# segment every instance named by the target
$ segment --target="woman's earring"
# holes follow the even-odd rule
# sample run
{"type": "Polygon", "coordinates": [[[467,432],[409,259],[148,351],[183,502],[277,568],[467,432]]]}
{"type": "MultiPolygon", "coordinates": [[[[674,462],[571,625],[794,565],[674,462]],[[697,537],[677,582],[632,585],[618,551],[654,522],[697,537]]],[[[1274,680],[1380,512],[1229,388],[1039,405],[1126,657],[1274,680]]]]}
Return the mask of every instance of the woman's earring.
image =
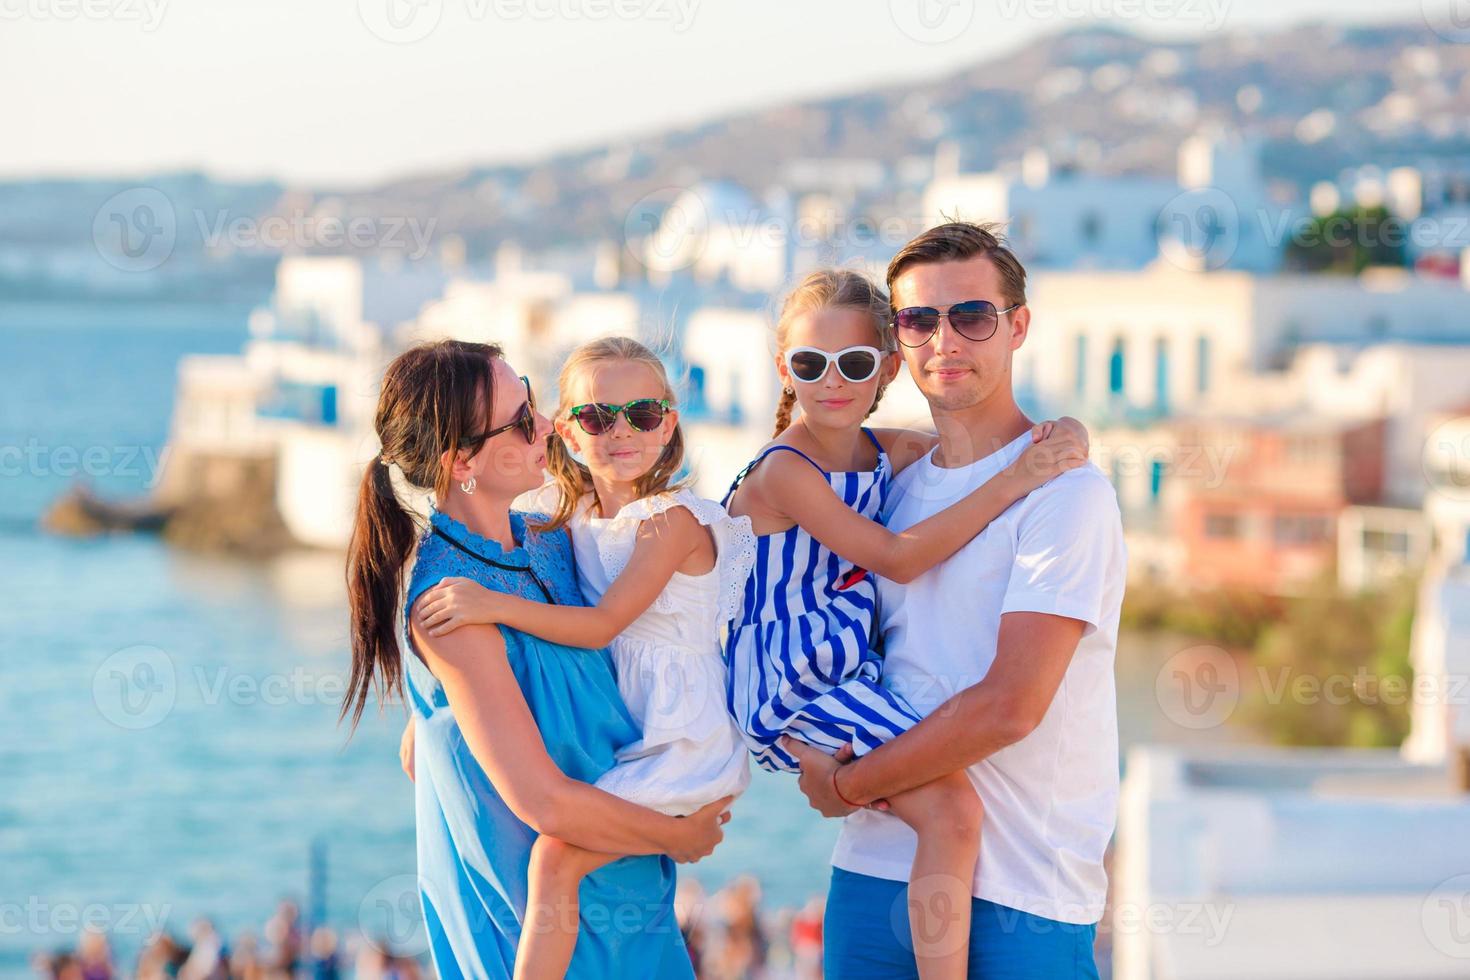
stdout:
{"type": "Polygon", "coordinates": [[[460,488],[462,492],[468,495],[474,493],[477,485],[477,479],[472,475],[469,480],[460,484],[460,488]]]}
{"type": "Polygon", "coordinates": [[[788,386],[788,387],[783,388],[783,393],[786,395],[794,395],[794,389],[788,386]]]}

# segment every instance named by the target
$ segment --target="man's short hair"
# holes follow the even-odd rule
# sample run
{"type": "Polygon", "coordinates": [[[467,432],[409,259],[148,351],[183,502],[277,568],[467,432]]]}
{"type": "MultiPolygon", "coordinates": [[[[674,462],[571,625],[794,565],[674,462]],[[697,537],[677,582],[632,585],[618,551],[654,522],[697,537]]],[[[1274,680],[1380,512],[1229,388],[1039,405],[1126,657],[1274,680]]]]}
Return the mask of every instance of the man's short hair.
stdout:
{"type": "Polygon", "coordinates": [[[908,242],[893,258],[888,267],[886,280],[889,296],[893,296],[895,280],[907,269],[922,264],[965,260],[978,256],[988,258],[999,272],[1006,305],[1025,304],[1026,271],[1003,237],[1000,224],[952,221],[931,228],[908,242]]]}

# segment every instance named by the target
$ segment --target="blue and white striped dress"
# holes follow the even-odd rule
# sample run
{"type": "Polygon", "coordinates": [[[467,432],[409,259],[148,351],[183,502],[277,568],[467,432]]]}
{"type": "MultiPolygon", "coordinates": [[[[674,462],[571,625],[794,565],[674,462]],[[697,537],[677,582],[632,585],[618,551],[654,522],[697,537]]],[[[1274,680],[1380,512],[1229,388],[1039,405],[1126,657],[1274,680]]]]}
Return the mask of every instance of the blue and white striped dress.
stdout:
{"type": "MultiPolygon", "coordinates": [[[[784,531],[757,537],[756,566],[746,582],[743,609],[730,624],[726,650],[728,686],[727,705],[759,765],[773,771],[798,771],[797,761],[775,743],[787,734],[832,753],[850,742],[859,756],[913,726],[919,717],[903,698],[880,685],[881,659],[872,646],[876,614],[876,583],[872,575],[823,546],[798,525],[784,531]]],[[[822,472],[843,502],[866,518],[876,520],[888,492],[892,466],[874,434],[863,429],[879,450],[876,470],[828,473],[798,449],[772,445],[738,475],[724,501],[726,505],[746,474],[774,451],[794,452],[822,472]]]]}

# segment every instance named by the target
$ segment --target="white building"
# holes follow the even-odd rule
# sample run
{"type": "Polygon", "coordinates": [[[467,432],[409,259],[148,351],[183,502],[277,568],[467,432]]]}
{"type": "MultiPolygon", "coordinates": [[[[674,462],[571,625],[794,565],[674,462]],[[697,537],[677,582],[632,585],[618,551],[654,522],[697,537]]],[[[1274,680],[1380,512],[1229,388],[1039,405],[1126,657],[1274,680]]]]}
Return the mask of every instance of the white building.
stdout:
{"type": "Polygon", "coordinates": [[[1269,271],[1279,267],[1290,210],[1274,200],[1259,168],[1260,143],[1239,138],[1201,135],[1185,141],[1180,150],[1176,178],[1101,175],[1054,163],[1044,150],[1031,149],[1018,165],[987,173],[957,173],[940,165],[923,198],[923,220],[931,225],[950,218],[1006,224],[1008,236],[1027,268],[1136,270],[1161,257],[1182,268],[1269,271]]]}
{"type": "Polygon", "coordinates": [[[1297,349],[1314,343],[1355,347],[1396,342],[1444,346],[1420,361],[1426,366],[1457,345],[1470,345],[1470,294],[1457,283],[1423,279],[1397,271],[1351,278],[1297,275],[1259,276],[1243,272],[1193,273],[1162,264],[1141,271],[1104,273],[1043,271],[1032,276],[1028,296],[1033,315],[1030,339],[1017,356],[1017,371],[1035,380],[1035,395],[1043,405],[1102,415],[1139,414],[1157,416],[1216,407],[1228,410],[1241,385],[1289,366],[1297,349]]]}
{"type": "Polygon", "coordinates": [[[1351,278],[1237,272],[1195,273],[1161,263],[1135,272],[1038,272],[1032,276],[1028,296],[1033,314],[1029,337],[1015,358],[1015,379],[1030,408],[1040,416],[1077,415],[1093,426],[1094,458],[1112,475],[1126,516],[1134,567],[1159,577],[1173,574],[1182,555],[1170,526],[1178,496],[1170,491],[1180,467],[1218,469],[1230,462],[1218,455],[1230,447],[1178,447],[1166,421],[1179,415],[1306,416],[1349,421],[1386,420],[1385,490],[1381,502],[1396,509],[1354,508],[1339,530],[1339,575],[1346,588],[1383,584],[1394,572],[1422,566],[1427,544],[1423,521],[1416,515],[1425,487],[1421,458],[1426,435],[1440,412],[1470,404],[1470,296],[1459,284],[1395,271],[1351,278]]]}
{"type": "MultiPolygon", "coordinates": [[[[538,273],[490,281],[457,278],[449,283],[443,296],[426,304],[418,317],[402,331],[398,339],[404,343],[434,340],[451,337],[467,341],[500,344],[509,362],[530,372],[541,358],[536,349],[537,342],[549,339],[551,310],[570,290],[570,283],[562,276],[552,273],[538,273]]],[[[552,364],[551,351],[546,351],[544,359],[548,365],[552,364]]]]}
{"type": "Polygon", "coordinates": [[[1137,269],[1158,256],[1155,222],[1165,205],[1181,192],[1175,181],[1155,178],[1098,176],[1068,169],[1054,170],[1044,152],[1032,151],[1019,170],[937,176],[923,196],[924,224],[933,225],[948,219],[1006,223],[1009,239],[1029,268],[1137,269]]]}
{"type": "Polygon", "coordinates": [[[1337,520],[1337,577],[1339,586],[1348,593],[1371,590],[1423,571],[1430,557],[1433,541],[1431,528],[1422,510],[1410,507],[1387,507],[1356,505],[1345,508],[1337,520]]]}
{"type": "Polygon", "coordinates": [[[1470,417],[1454,416],[1435,420],[1424,443],[1423,472],[1429,488],[1424,501],[1424,513],[1432,530],[1433,552],[1421,581],[1410,652],[1417,681],[1425,683],[1428,695],[1413,702],[1413,728],[1405,744],[1405,754],[1414,759],[1439,759],[1470,746],[1470,417]]]}
{"type": "Polygon", "coordinates": [[[790,278],[791,238],[795,223],[790,200],[761,201],[731,181],[703,181],[679,192],[665,207],[656,225],[642,242],[642,261],[654,286],[668,285],[676,276],[687,276],[701,284],[726,284],[740,290],[775,292],[790,278]]]}
{"type": "Polygon", "coordinates": [[[705,306],[691,316],[681,342],[685,388],[683,419],[697,491],[705,496],[720,500],[737,473],[770,437],[772,420],[781,389],[775,365],[775,339],[772,321],[766,311],[705,306]]]}
{"type": "Polygon", "coordinates": [[[400,270],[389,276],[369,276],[356,258],[290,255],[277,268],[277,285],[270,305],[251,313],[248,340],[240,356],[188,357],[181,361],[171,439],[180,447],[202,453],[274,456],[276,463],[276,507],[296,540],[324,547],[342,547],[348,538],[362,467],[379,449],[371,427],[380,381],[391,346],[385,342],[386,329],[439,290],[442,278],[434,268],[400,270]]]}
{"type": "Polygon", "coordinates": [[[1109,914],[1115,980],[1236,980],[1247,977],[1283,980],[1398,980],[1465,977],[1470,960],[1470,848],[1470,799],[1455,787],[1443,765],[1412,765],[1390,751],[1256,749],[1176,750],[1148,747],[1130,752],[1121,798],[1109,914]]]}

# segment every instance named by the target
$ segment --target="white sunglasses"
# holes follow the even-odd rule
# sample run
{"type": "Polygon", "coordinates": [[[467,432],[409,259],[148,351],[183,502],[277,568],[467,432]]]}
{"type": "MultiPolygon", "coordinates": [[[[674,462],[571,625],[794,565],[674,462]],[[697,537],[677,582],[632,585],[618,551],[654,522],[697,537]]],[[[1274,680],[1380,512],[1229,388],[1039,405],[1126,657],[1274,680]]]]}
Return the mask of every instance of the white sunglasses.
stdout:
{"type": "Polygon", "coordinates": [[[883,353],[871,346],[861,345],[846,348],[833,353],[810,347],[796,347],[785,352],[785,362],[789,372],[796,380],[807,383],[817,383],[825,376],[830,366],[835,362],[839,375],[850,383],[861,383],[870,380],[878,371],[883,353]]]}

